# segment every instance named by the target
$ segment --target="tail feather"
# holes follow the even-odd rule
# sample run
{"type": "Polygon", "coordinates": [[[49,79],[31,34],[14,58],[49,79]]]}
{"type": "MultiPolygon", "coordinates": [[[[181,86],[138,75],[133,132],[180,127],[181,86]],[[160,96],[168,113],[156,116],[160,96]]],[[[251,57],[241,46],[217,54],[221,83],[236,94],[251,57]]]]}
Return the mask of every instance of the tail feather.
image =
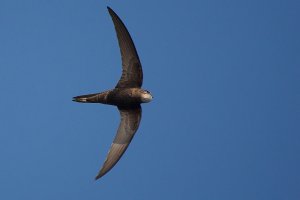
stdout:
{"type": "Polygon", "coordinates": [[[87,98],[82,97],[84,98],[77,97],[73,97],[72,101],[77,102],[87,102],[87,98]]]}
{"type": "Polygon", "coordinates": [[[98,100],[98,94],[100,93],[95,93],[97,94],[92,94],[84,95],[73,97],[72,101],[84,103],[96,103],[100,102],[98,100]]]}

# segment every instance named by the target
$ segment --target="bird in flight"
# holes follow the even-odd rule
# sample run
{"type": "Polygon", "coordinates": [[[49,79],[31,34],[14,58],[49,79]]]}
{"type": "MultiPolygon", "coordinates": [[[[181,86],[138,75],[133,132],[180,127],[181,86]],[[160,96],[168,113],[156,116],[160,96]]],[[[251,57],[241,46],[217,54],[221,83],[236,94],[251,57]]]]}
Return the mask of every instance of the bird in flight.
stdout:
{"type": "Polygon", "coordinates": [[[122,66],[122,74],[120,79],[114,89],[109,90],[99,93],[90,94],[73,97],[73,101],[84,103],[99,103],[117,106],[121,119],[117,132],[104,163],[98,174],[95,178],[96,180],[100,178],[113,168],[125,152],[131,141],[139,126],[142,114],[141,103],[149,103],[153,98],[150,92],[141,88],[143,80],[143,76],[142,67],[135,46],[129,33],[124,24],[115,12],[109,7],[107,7],[110,15],[114,24],[117,36],[121,54],[122,66]]]}

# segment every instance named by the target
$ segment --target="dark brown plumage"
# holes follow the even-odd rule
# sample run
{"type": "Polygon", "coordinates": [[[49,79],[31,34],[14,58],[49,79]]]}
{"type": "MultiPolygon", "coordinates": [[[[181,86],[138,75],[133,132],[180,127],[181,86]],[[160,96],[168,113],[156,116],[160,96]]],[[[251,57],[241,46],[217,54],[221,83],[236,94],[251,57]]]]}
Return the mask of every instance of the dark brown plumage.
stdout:
{"type": "Polygon", "coordinates": [[[122,63],[122,76],[114,89],[99,93],[78,96],[73,98],[73,101],[84,103],[99,103],[117,106],[121,117],[121,121],[118,129],[106,159],[103,165],[95,179],[97,180],[111,170],[125,152],[138,128],[142,114],[142,110],[140,104],[150,102],[152,99],[152,95],[146,90],[141,89],[143,77],[142,67],[135,47],[130,35],[122,21],[112,9],[108,7],[109,14],[110,14],[114,24],[121,53],[122,63]]]}

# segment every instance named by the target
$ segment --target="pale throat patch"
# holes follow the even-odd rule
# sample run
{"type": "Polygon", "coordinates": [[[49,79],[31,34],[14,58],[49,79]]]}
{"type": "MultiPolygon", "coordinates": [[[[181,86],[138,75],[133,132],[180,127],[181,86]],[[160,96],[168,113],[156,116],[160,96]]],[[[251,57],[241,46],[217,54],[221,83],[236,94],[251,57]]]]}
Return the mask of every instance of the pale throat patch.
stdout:
{"type": "Polygon", "coordinates": [[[151,94],[142,94],[142,102],[147,103],[151,101],[152,99],[152,98],[151,94]]]}

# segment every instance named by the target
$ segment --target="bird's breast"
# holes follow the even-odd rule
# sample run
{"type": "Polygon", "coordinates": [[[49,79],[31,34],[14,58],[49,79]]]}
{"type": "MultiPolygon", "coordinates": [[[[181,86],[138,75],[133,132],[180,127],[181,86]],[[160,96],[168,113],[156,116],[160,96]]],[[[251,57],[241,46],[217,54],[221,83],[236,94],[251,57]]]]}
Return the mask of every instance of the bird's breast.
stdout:
{"type": "Polygon", "coordinates": [[[124,89],[116,89],[110,92],[110,93],[107,97],[107,103],[110,104],[118,106],[128,106],[141,103],[141,101],[138,93],[132,88],[126,88],[124,89]]]}

